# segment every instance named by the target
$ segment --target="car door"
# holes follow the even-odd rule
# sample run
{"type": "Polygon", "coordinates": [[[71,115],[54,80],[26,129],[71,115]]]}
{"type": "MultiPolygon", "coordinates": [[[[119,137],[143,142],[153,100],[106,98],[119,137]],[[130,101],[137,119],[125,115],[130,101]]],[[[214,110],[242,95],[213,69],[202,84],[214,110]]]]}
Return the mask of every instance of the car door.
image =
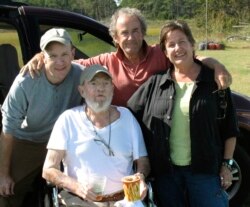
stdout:
{"type": "Polygon", "coordinates": [[[27,36],[25,46],[30,46],[30,51],[27,56],[29,57],[36,53],[40,51],[39,44],[40,36],[49,29],[53,27],[60,27],[64,28],[71,34],[74,46],[78,49],[78,53],[82,58],[91,57],[97,55],[101,53],[114,51],[115,49],[113,45],[112,40],[108,32],[108,28],[104,25],[86,16],[71,12],[55,9],[36,7],[27,6],[23,6],[18,9],[20,14],[22,24],[24,29],[27,36]]]}

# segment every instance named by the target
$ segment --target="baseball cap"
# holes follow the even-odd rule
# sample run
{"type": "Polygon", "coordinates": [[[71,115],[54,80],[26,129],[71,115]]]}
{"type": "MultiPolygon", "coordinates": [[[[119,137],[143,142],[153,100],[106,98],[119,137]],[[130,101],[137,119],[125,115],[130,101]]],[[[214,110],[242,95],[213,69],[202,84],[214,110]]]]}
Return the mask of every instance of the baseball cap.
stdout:
{"type": "Polygon", "coordinates": [[[100,73],[104,73],[107,74],[112,80],[112,76],[107,69],[107,68],[101,65],[97,64],[96,64],[85,68],[82,72],[80,78],[80,85],[82,85],[86,80],[89,81],[93,79],[96,74],[100,73]]]}
{"type": "Polygon", "coordinates": [[[69,34],[65,29],[59,28],[53,28],[49,30],[41,37],[40,44],[41,51],[42,50],[44,50],[49,43],[53,41],[61,43],[65,45],[68,45],[72,43],[71,38],[69,34]]]}

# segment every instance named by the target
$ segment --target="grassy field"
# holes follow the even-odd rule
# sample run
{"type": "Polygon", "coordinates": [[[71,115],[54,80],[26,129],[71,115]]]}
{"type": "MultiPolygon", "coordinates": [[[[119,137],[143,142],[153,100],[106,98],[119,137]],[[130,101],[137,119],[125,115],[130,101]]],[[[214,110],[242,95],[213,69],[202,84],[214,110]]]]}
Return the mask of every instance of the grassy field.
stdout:
{"type": "MultiPolygon", "coordinates": [[[[233,90],[250,96],[250,41],[226,41],[224,35],[218,34],[208,39],[211,40],[223,42],[226,46],[225,50],[213,50],[199,51],[197,48],[196,53],[198,55],[212,57],[218,60],[223,63],[232,75],[233,79],[233,83],[230,88],[233,90]]],[[[148,31],[147,33],[146,40],[151,44],[158,43],[160,30],[162,25],[164,25],[164,22],[155,21],[153,22],[149,21],[148,31]]],[[[198,45],[199,41],[204,41],[205,39],[204,31],[199,30],[194,26],[192,27],[193,23],[191,21],[190,25],[198,45]]]]}

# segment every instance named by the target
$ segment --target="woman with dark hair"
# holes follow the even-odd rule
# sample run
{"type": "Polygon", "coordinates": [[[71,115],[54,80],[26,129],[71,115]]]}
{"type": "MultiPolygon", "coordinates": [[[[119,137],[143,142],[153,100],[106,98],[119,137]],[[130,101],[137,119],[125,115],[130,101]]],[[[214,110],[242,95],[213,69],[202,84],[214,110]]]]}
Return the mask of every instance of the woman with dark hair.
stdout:
{"type": "Polygon", "coordinates": [[[128,102],[128,105],[142,123],[142,127],[144,131],[144,135],[151,164],[152,173],[155,178],[154,188],[158,201],[158,206],[165,207],[180,207],[184,206],[187,198],[191,207],[227,207],[229,202],[225,191],[232,183],[231,167],[233,160],[233,155],[236,143],[236,137],[239,132],[236,119],[235,110],[232,101],[230,89],[222,90],[218,90],[216,83],[213,78],[214,72],[195,58],[194,50],[195,42],[191,31],[186,22],[177,20],[179,21],[173,21],[163,26],[160,36],[160,44],[162,49],[171,62],[171,66],[167,72],[154,75],[137,90],[128,102]]]}

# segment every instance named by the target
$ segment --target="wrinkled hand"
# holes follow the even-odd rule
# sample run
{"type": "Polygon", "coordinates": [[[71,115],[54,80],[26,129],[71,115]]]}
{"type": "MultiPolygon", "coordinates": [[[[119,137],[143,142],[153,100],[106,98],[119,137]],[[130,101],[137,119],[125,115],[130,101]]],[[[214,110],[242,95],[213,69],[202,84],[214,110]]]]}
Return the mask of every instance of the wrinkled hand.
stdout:
{"type": "Polygon", "coordinates": [[[220,171],[221,185],[224,189],[225,189],[229,188],[232,184],[232,181],[233,177],[231,172],[227,167],[223,166],[222,166],[220,171]]]}
{"type": "Polygon", "coordinates": [[[215,80],[218,86],[219,91],[220,90],[228,88],[232,83],[232,77],[231,75],[222,64],[217,64],[214,66],[215,72],[215,80]]]}
{"type": "Polygon", "coordinates": [[[86,183],[79,183],[78,182],[77,187],[75,194],[82,198],[83,199],[89,201],[97,201],[98,199],[98,195],[93,192],[88,186],[86,183]]]}
{"type": "Polygon", "coordinates": [[[147,185],[144,180],[140,180],[140,194],[141,200],[144,200],[145,196],[146,197],[148,189],[147,185]]]}
{"type": "Polygon", "coordinates": [[[9,196],[14,195],[14,186],[15,184],[13,180],[10,176],[6,175],[7,176],[0,176],[0,195],[4,197],[8,197],[9,196]]]}
{"type": "Polygon", "coordinates": [[[142,201],[145,197],[146,197],[148,189],[147,184],[146,184],[144,175],[141,173],[135,173],[134,175],[139,177],[140,179],[140,197],[142,201]]]}
{"type": "Polygon", "coordinates": [[[37,75],[38,76],[40,75],[40,71],[42,68],[44,64],[43,59],[43,53],[37,53],[28,63],[21,68],[20,73],[23,77],[27,72],[29,72],[31,77],[33,78],[37,75]]]}

